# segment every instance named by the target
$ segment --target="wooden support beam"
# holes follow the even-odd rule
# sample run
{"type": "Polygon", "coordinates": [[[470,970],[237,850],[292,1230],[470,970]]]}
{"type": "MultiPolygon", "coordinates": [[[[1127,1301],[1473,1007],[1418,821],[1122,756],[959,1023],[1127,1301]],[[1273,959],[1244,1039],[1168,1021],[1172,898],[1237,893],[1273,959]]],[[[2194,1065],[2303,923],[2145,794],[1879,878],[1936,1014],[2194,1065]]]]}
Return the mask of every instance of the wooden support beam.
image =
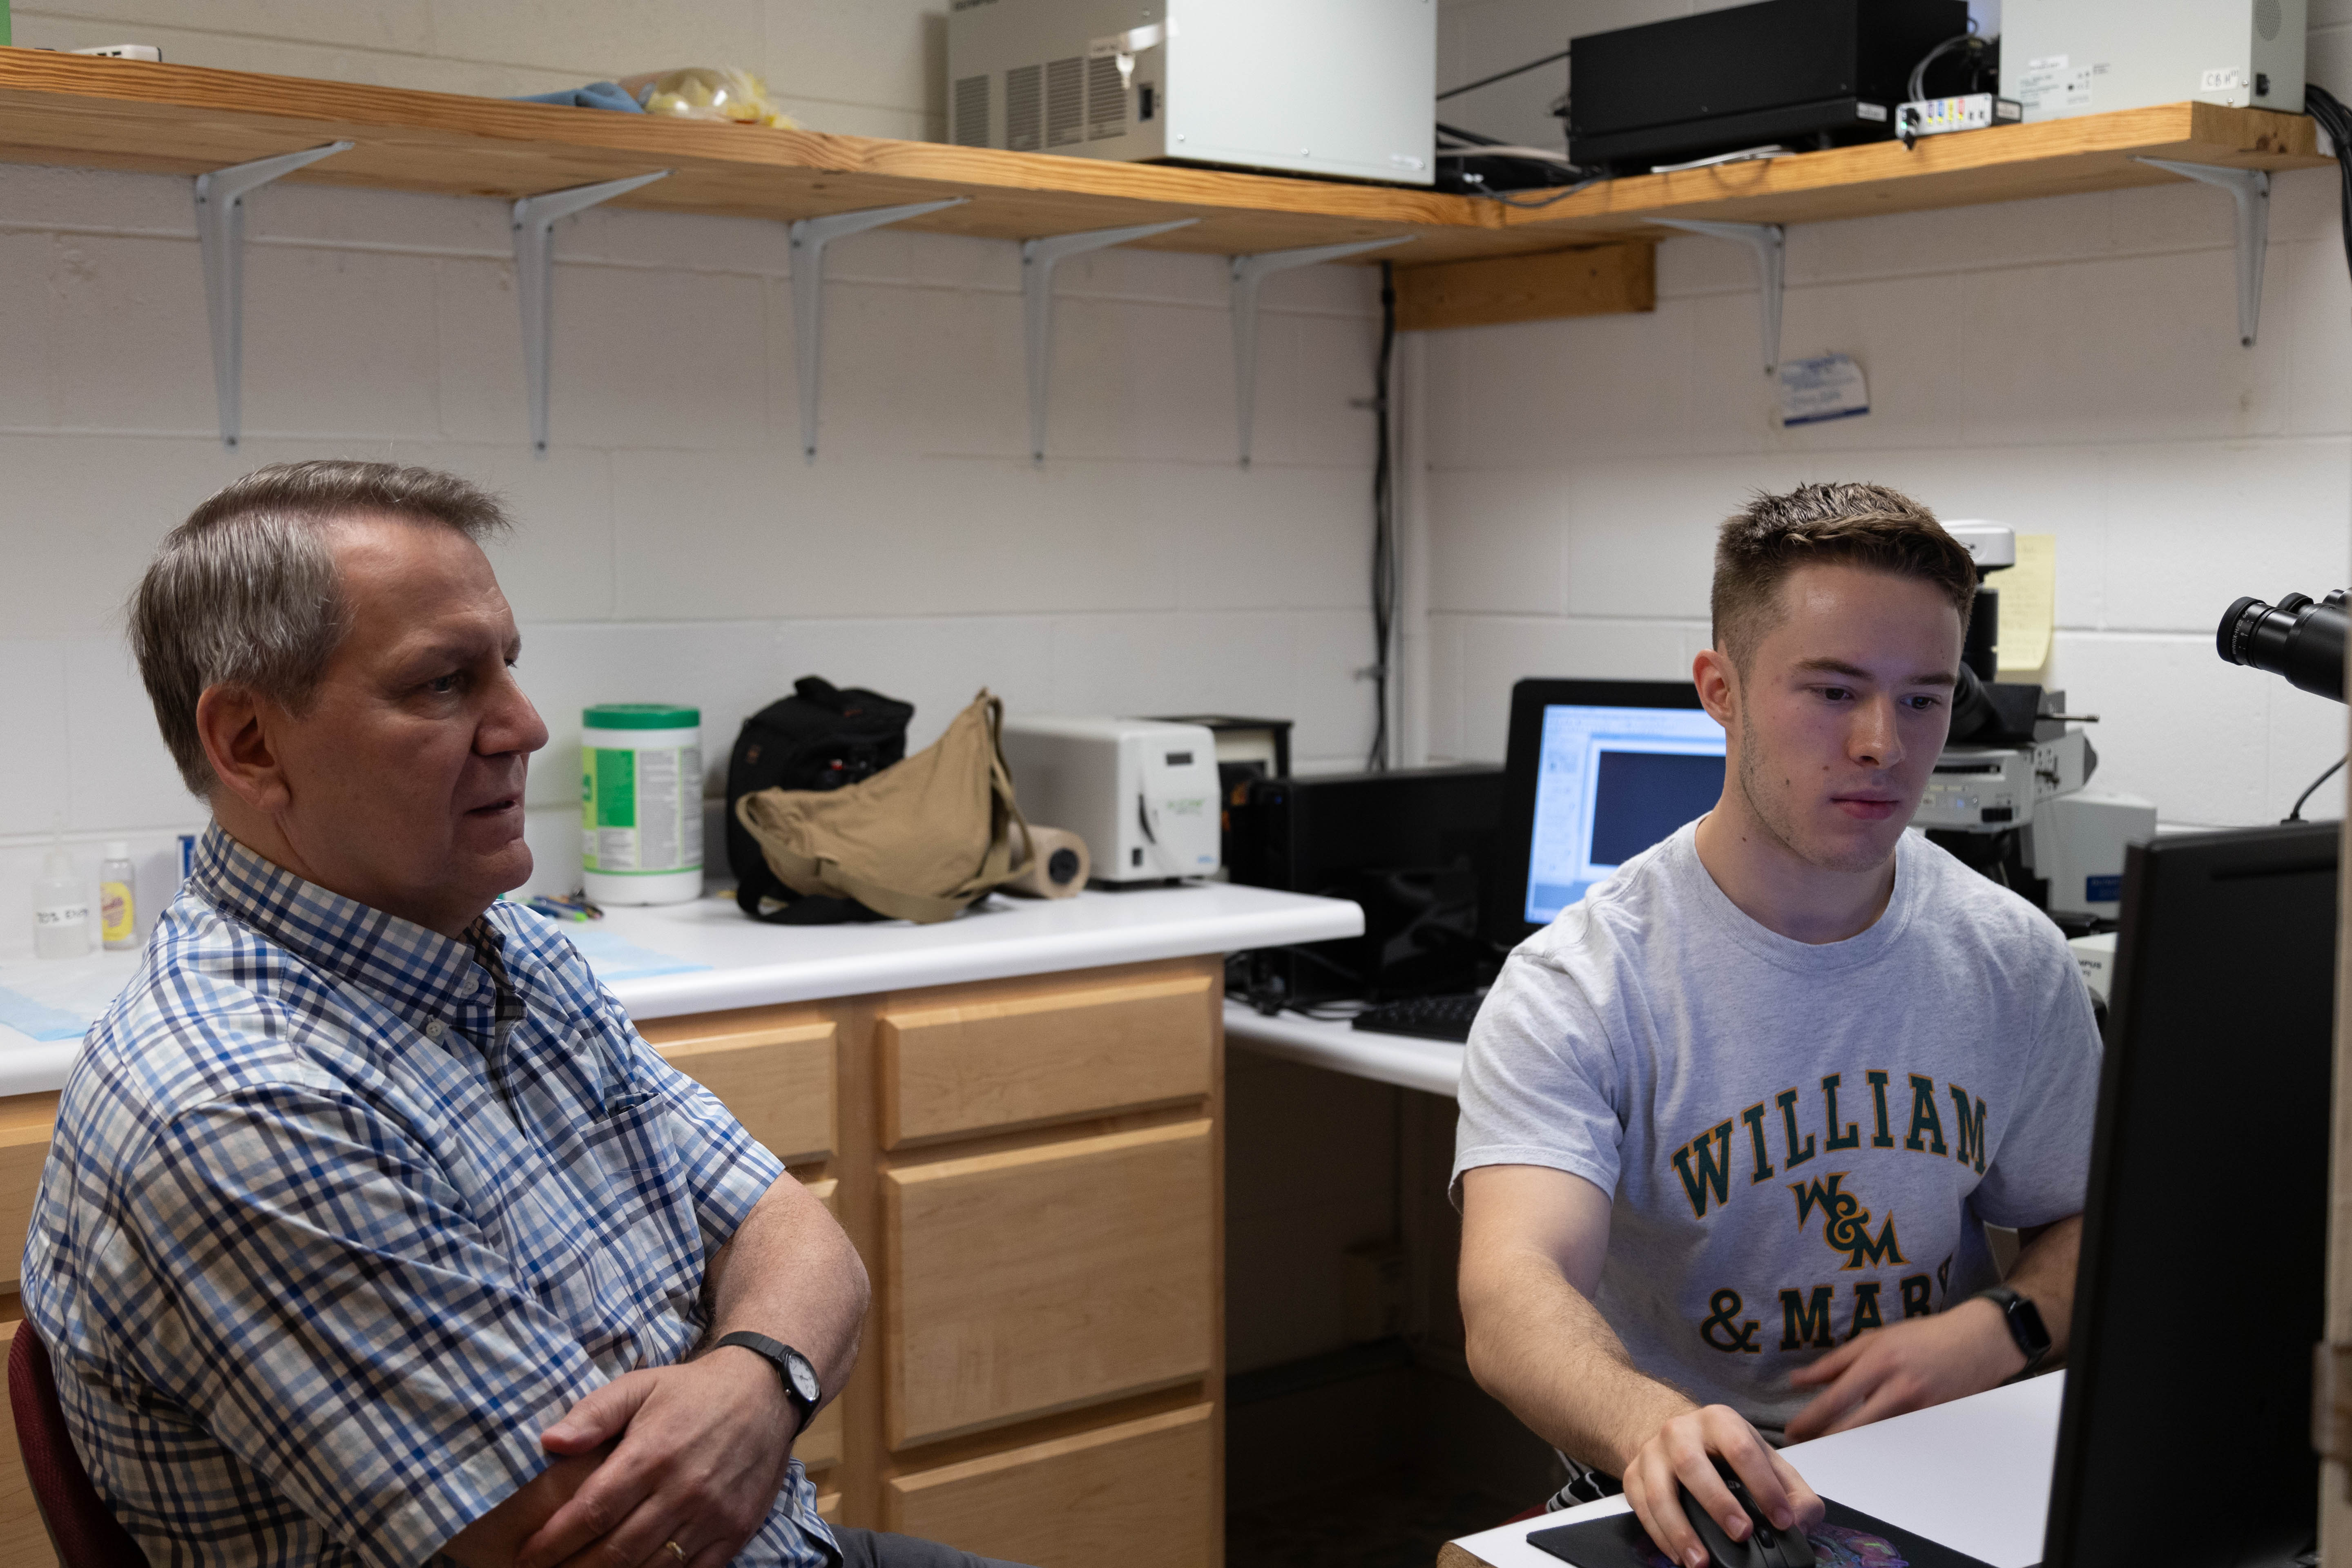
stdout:
{"type": "Polygon", "coordinates": [[[1504,256],[1399,268],[1396,273],[1398,328],[1406,331],[1580,316],[1652,311],[1655,304],[1654,243],[1633,240],[1521,256],[1504,256]]]}

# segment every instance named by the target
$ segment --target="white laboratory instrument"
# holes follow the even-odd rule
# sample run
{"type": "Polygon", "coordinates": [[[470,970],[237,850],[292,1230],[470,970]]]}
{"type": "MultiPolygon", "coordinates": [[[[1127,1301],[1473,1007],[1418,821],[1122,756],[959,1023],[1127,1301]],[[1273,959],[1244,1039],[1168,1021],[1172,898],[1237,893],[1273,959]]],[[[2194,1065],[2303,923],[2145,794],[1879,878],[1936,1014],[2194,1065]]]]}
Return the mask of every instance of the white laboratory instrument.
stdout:
{"type": "Polygon", "coordinates": [[[1124,161],[1171,160],[1424,185],[1433,181],[1436,4],[1429,0],[1160,0],[1139,6],[1126,0],[953,0],[948,27],[950,139],[957,144],[1124,161]]]}
{"type": "Polygon", "coordinates": [[[1084,839],[1091,855],[1093,881],[1114,885],[1141,884],[1211,876],[1220,868],[1220,794],[1214,736],[1203,726],[1137,719],[1007,715],[1001,742],[1024,816],[1075,832],[1084,839]]]}
{"type": "Polygon", "coordinates": [[[2029,122],[2192,100],[2299,113],[2304,110],[2307,0],[2006,0],[2000,11],[2000,97],[2017,100],[2029,122]]]}

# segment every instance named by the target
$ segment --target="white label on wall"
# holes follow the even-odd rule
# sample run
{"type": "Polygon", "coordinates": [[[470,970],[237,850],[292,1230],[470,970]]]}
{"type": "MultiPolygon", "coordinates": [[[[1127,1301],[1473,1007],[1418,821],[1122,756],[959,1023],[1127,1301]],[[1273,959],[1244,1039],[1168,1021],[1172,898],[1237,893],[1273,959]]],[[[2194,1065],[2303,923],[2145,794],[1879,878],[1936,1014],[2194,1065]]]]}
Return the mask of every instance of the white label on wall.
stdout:
{"type": "Polygon", "coordinates": [[[1853,358],[1843,353],[1781,363],[1779,371],[1783,427],[1790,427],[1861,416],[1869,411],[1865,376],[1853,358]]]}

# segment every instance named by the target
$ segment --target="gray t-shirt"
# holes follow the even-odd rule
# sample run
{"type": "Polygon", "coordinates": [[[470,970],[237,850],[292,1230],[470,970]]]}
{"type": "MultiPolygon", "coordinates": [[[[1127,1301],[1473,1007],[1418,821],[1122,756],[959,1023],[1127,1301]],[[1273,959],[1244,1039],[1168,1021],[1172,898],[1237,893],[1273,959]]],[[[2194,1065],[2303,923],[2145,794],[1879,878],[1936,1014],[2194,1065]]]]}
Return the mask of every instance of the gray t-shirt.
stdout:
{"type": "Polygon", "coordinates": [[[1595,1302],[1643,1371],[1777,1433],[1811,1398],[1788,1374],[1862,1330],[1944,1308],[1994,1281],[1980,1223],[2031,1227],[2080,1212],[2084,1190],[2101,1054],[2090,998],[2061,932],[2027,903],[1913,833],[1901,837],[1889,907],[1869,930],[1841,942],[1811,946],[1776,934],[1738,910],[1698,860],[1694,823],[1633,859],[1513,952],[1475,1020],[1462,1080],[1454,1178],[1475,1165],[1531,1164],[1575,1173],[1613,1196],[1611,1238],[1595,1302]]]}

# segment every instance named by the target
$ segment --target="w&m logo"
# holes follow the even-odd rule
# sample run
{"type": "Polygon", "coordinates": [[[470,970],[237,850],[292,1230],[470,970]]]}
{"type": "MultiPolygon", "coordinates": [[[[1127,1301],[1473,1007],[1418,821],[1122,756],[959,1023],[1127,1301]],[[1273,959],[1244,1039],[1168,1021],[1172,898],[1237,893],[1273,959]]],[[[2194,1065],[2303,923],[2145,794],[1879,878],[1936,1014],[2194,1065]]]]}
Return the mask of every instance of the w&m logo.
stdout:
{"type": "Polygon", "coordinates": [[[1798,1226],[1804,1227],[1817,1207],[1823,1213],[1823,1241],[1832,1250],[1848,1255],[1843,1268],[1855,1271],[1872,1264],[1904,1264],[1892,1215],[1888,1216],[1874,1241],[1867,1232],[1872,1216],[1856,1194],[1843,1189],[1842,1183],[1850,1173],[1835,1172],[1808,1183],[1789,1184],[1796,1203],[1798,1226]]]}

